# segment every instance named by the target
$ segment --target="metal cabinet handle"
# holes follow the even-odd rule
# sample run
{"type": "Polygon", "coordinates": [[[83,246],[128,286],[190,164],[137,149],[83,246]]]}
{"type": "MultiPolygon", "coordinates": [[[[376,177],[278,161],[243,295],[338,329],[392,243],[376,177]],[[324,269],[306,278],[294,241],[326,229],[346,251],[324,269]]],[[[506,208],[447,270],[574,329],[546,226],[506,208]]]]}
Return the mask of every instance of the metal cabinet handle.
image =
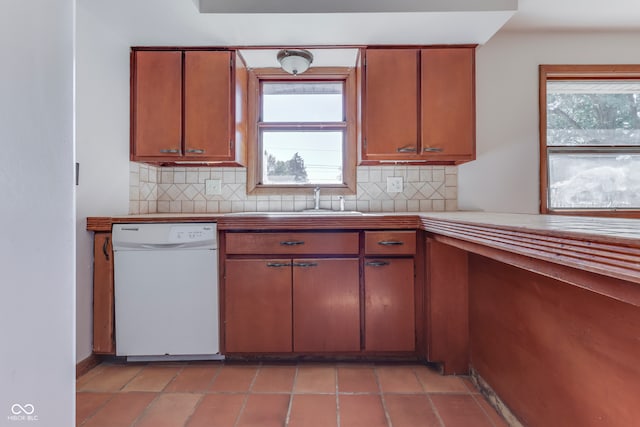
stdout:
{"type": "Polygon", "coordinates": [[[398,148],[397,149],[396,151],[399,153],[413,153],[417,152],[417,151],[416,147],[412,146],[406,146],[398,148]]]}
{"type": "Polygon", "coordinates": [[[443,150],[443,148],[437,147],[425,147],[424,149],[423,147],[423,152],[442,152],[443,150]]]}
{"type": "Polygon", "coordinates": [[[296,263],[291,264],[295,267],[314,267],[318,266],[318,264],[314,262],[300,262],[296,263]]]}
{"type": "Polygon", "coordinates": [[[304,243],[304,241],[284,241],[280,242],[280,245],[287,246],[294,246],[303,245],[304,243]]]}
{"type": "Polygon", "coordinates": [[[110,261],[110,257],[108,249],[109,245],[110,238],[108,237],[106,237],[102,248],[103,253],[105,257],[106,261],[110,261]]]}
{"type": "Polygon", "coordinates": [[[167,154],[179,154],[180,152],[180,150],[178,149],[162,149],[161,148],[160,153],[167,154]]]}
{"type": "Polygon", "coordinates": [[[384,246],[399,246],[404,244],[404,242],[400,241],[388,241],[382,240],[384,241],[379,241],[378,244],[384,246]]]}
{"type": "Polygon", "coordinates": [[[203,149],[187,149],[187,153],[194,154],[204,154],[205,152],[205,150],[203,149]]]}
{"type": "Polygon", "coordinates": [[[277,268],[280,267],[288,267],[292,265],[290,263],[272,262],[268,262],[267,265],[267,267],[277,268]]]}
{"type": "Polygon", "coordinates": [[[369,261],[365,263],[366,266],[379,267],[381,267],[389,265],[390,263],[386,261],[369,261]]]}

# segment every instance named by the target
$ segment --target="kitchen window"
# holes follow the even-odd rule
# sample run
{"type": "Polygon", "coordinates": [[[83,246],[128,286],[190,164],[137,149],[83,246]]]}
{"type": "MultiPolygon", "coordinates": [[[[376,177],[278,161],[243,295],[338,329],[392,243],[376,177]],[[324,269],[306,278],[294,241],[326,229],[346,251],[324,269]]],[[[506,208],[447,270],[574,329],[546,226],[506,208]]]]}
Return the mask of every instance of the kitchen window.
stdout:
{"type": "Polygon", "coordinates": [[[320,187],[334,194],[355,194],[355,156],[356,150],[354,69],[348,68],[312,68],[303,74],[294,76],[272,69],[255,69],[250,72],[249,109],[249,140],[248,193],[309,193],[311,188],[320,187]]]}
{"type": "Polygon", "coordinates": [[[640,66],[567,66],[541,65],[540,70],[540,84],[541,196],[541,212],[626,217],[640,217],[640,66]]]}

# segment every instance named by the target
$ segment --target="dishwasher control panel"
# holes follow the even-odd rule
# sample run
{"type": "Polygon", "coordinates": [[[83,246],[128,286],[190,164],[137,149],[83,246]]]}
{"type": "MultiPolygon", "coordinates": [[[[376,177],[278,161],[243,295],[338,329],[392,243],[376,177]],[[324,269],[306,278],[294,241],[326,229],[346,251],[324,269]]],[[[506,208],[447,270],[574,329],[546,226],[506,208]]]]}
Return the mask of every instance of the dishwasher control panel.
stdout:
{"type": "Polygon", "coordinates": [[[215,227],[211,226],[195,225],[175,225],[170,228],[167,243],[179,243],[210,240],[215,238],[215,227]]]}
{"type": "Polygon", "coordinates": [[[137,224],[114,224],[112,230],[114,251],[125,250],[146,250],[158,248],[204,248],[217,249],[217,228],[215,223],[139,223],[137,224]]]}

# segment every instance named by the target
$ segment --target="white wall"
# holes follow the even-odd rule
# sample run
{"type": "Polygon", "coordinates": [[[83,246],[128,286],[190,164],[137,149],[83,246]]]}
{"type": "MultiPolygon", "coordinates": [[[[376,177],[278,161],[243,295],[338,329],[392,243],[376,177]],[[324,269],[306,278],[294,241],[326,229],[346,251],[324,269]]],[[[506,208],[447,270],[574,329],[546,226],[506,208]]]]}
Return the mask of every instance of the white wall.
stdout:
{"type": "Polygon", "coordinates": [[[486,44],[478,48],[476,73],[477,89],[477,160],[459,167],[459,208],[505,212],[539,213],[539,163],[538,64],[553,64],[640,63],[640,32],[628,33],[524,33],[500,32],[486,44]]]}
{"type": "Polygon", "coordinates": [[[77,14],[77,160],[80,164],[80,181],[77,190],[77,331],[76,360],[80,362],[91,354],[92,344],[92,299],[93,233],[86,231],[86,216],[105,216],[128,214],[129,185],[129,44],[124,41],[121,34],[112,30],[100,18],[87,10],[86,2],[79,0],[77,14]]]}
{"type": "Polygon", "coordinates": [[[74,352],[75,274],[73,84],[74,0],[3,1],[0,17],[0,50],[3,56],[0,79],[0,140],[2,151],[0,166],[0,302],[0,425],[14,426],[22,423],[11,420],[12,408],[18,417],[27,416],[16,404],[20,405],[38,419],[38,426],[74,426],[74,383],[75,375],[74,352]]]}

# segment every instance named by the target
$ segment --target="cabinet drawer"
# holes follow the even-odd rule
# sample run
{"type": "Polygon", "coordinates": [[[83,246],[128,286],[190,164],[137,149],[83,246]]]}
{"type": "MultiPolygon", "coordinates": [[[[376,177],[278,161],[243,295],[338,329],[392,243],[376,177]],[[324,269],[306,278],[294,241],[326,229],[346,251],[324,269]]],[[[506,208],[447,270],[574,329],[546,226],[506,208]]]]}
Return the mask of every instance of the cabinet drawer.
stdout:
{"type": "Polygon", "coordinates": [[[416,250],[416,231],[365,231],[365,255],[414,255],[416,250]]]}
{"type": "Polygon", "coordinates": [[[227,233],[226,238],[226,254],[290,254],[294,255],[301,254],[359,254],[358,232],[338,233],[334,232],[324,233],[306,233],[296,232],[284,233],[279,232],[275,233],[227,233]]]}

